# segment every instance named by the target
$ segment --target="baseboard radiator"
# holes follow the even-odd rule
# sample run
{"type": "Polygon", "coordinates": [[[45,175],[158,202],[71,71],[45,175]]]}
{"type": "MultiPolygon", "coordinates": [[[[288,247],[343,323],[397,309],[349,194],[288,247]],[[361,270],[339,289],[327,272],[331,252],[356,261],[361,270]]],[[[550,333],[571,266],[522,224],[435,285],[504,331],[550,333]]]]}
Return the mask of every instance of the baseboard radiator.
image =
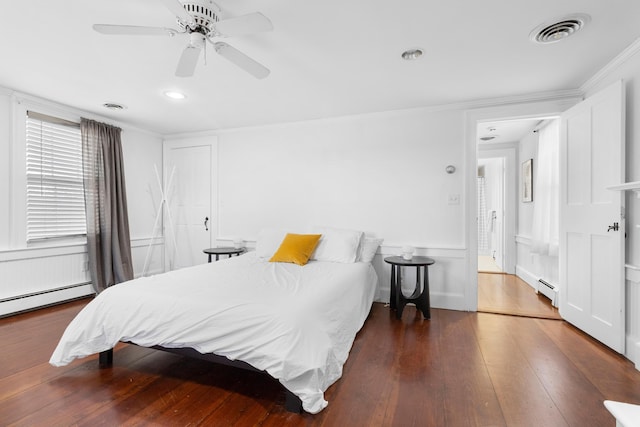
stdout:
{"type": "Polygon", "coordinates": [[[86,282],[64,286],[52,289],[0,299],[0,318],[57,304],[96,294],[90,282],[86,282]]]}
{"type": "Polygon", "coordinates": [[[543,279],[539,279],[537,288],[536,292],[541,294],[545,296],[550,299],[553,306],[556,307],[558,306],[558,289],[553,285],[543,279]]]}

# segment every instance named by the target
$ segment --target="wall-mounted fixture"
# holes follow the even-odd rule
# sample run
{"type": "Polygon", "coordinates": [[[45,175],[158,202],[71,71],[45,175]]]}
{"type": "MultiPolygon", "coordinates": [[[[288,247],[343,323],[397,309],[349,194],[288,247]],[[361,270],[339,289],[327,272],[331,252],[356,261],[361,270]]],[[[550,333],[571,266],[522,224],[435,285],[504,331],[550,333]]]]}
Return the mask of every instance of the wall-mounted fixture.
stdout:
{"type": "Polygon", "coordinates": [[[455,173],[456,169],[455,166],[451,165],[447,165],[449,166],[446,166],[445,170],[447,174],[451,174],[455,173]]]}

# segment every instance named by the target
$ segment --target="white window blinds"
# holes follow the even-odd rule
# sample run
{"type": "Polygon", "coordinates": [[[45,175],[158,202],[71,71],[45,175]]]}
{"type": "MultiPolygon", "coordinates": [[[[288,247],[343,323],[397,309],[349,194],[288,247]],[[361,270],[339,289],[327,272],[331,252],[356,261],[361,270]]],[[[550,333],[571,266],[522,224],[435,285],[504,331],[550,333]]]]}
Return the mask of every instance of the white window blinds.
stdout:
{"type": "Polygon", "coordinates": [[[86,226],[83,187],[81,134],[79,124],[29,111],[27,115],[26,130],[27,226],[27,241],[73,236],[86,234],[86,226]]]}

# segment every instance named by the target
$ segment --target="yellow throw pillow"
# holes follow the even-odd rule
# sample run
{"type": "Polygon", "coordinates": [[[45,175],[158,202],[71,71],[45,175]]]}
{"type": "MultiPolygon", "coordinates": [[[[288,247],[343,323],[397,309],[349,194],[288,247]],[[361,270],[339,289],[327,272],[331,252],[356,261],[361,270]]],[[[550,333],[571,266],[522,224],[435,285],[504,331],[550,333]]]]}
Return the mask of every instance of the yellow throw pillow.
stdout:
{"type": "Polygon", "coordinates": [[[301,266],[306,264],[314,251],[321,237],[321,234],[294,234],[288,233],[283,240],[275,254],[271,257],[270,262],[281,262],[294,263],[301,266]]]}

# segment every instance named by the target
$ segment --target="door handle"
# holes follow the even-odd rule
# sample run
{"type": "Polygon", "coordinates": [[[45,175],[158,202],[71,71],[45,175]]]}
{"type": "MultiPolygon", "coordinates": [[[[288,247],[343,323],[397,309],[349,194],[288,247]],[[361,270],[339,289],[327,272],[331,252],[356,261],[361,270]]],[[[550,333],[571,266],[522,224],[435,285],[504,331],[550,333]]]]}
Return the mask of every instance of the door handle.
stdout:
{"type": "Polygon", "coordinates": [[[205,231],[208,231],[208,224],[209,218],[207,217],[206,216],[204,221],[205,231]]]}
{"type": "Polygon", "coordinates": [[[619,226],[618,222],[614,222],[613,225],[609,226],[607,230],[607,232],[612,231],[610,230],[617,231],[619,230],[619,226]]]}

